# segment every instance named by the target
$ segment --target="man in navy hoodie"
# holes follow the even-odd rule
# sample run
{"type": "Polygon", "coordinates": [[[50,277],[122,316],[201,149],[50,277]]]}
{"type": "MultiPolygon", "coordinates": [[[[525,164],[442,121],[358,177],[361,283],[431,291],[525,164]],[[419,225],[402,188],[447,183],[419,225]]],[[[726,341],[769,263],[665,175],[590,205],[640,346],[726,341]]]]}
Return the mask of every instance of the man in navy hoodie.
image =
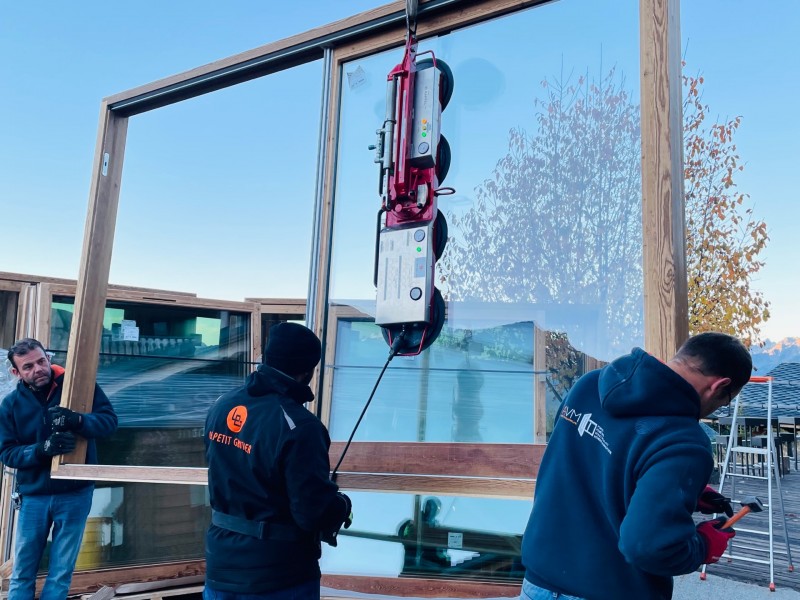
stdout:
{"type": "Polygon", "coordinates": [[[655,600],[672,598],[672,576],[692,572],[705,563],[717,562],[735,532],[720,528],[725,518],[705,521],[696,526],[691,513],[717,501],[718,512],[723,512],[724,501],[707,484],[714,465],[709,439],[698,420],[729,404],[751,377],[752,361],[747,348],[735,338],[722,333],[705,333],[690,338],[670,361],[665,364],[638,348],[601,369],[580,377],[562,404],[538,474],[533,508],[523,539],[522,558],[526,571],[521,600],[559,599],[616,600],[624,598],[655,600]]]}
{"type": "Polygon", "coordinates": [[[67,596],[93,496],[94,481],[50,479],[52,457],[71,452],[76,446],[76,435],[87,439],[86,464],[97,464],[95,439],[111,435],[117,429],[117,418],[107,397],[99,387],[95,385],[92,412],[83,414],[59,406],[63,389],[64,369],[51,363],[41,343],[34,339],[26,338],[15,343],[7,353],[12,374],[19,379],[16,389],[6,396],[0,405],[0,462],[16,470],[17,491],[21,500],[17,524],[13,570],[9,588],[9,600],[33,600],[37,571],[52,528],[48,574],[39,600],[63,600],[67,596]]]}

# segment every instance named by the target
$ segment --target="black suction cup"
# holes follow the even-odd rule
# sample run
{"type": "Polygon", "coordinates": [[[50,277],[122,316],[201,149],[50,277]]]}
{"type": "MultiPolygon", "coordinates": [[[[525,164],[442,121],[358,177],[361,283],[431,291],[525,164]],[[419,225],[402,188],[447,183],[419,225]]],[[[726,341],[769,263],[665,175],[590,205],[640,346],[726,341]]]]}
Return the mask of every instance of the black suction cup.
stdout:
{"type": "Polygon", "coordinates": [[[433,247],[434,255],[437,261],[441,258],[448,240],[448,225],[445,217],[441,210],[437,210],[437,215],[434,221],[433,232],[434,230],[433,247]]]}
{"type": "Polygon", "coordinates": [[[441,135],[439,140],[437,161],[436,162],[436,174],[439,186],[445,178],[449,170],[451,163],[451,151],[449,143],[443,134],[441,135]]]}
{"type": "Polygon", "coordinates": [[[405,337],[395,354],[403,356],[413,356],[430,347],[439,335],[444,325],[446,308],[442,293],[435,287],[431,311],[431,323],[424,322],[383,326],[382,331],[383,337],[390,346],[405,329],[405,337]]]}

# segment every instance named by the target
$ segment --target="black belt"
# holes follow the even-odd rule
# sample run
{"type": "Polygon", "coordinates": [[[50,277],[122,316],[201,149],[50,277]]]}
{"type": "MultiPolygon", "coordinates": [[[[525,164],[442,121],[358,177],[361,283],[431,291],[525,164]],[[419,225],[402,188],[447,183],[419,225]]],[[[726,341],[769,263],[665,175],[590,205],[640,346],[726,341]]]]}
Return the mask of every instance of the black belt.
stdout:
{"type": "Polygon", "coordinates": [[[262,540],[297,541],[307,541],[313,538],[312,534],[304,531],[294,525],[249,520],[244,518],[231,515],[212,509],[212,524],[218,527],[262,540]]]}

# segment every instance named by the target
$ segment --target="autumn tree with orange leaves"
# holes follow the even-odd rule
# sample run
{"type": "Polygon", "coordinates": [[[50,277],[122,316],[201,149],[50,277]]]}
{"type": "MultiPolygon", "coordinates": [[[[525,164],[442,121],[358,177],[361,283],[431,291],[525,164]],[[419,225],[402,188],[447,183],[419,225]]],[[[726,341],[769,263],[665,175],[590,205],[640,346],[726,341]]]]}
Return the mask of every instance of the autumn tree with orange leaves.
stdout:
{"type": "Polygon", "coordinates": [[[768,241],[766,222],[754,218],[753,208],[748,206],[749,195],[739,191],[733,177],[744,168],[733,139],[741,123],[741,116],[708,125],[709,106],[702,102],[703,76],[684,76],[684,182],[689,312],[689,327],[692,334],[708,331],[721,331],[740,337],[748,346],[759,341],[760,327],[769,317],[769,305],[761,292],[752,288],[752,279],[765,264],[758,257],[768,241]]]}

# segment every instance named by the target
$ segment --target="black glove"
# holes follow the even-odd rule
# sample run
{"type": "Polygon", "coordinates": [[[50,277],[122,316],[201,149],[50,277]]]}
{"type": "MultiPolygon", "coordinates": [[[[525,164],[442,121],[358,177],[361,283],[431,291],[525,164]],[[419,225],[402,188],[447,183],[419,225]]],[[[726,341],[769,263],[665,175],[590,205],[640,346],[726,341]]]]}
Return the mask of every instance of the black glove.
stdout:
{"type": "Polygon", "coordinates": [[[333,547],[338,546],[338,536],[339,532],[342,527],[349,528],[352,523],[353,516],[352,511],[352,503],[348,496],[342,493],[337,493],[338,498],[343,499],[346,505],[346,511],[344,519],[341,523],[332,530],[328,531],[324,531],[320,533],[320,540],[333,547]]]}
{"type": "Polygon", "coordinates": [[[48,438],[37,446],[35,452],[40,458],[51,457],[68,453],[75,449],[77,442],[75,435],[69,432],[55,432],[48,438]]]}
{"type": "Polygon", "coordinates": [[[721,528],[727,520],[726,516],[702,522],[696,526],[697,533],[704,539],[706,547],[706,553],[702,563],[707,564],[717,563],[720,558],[727,548],[729,542],[735,535],[735,531],[731,528],[721,528]]]}
{"type": "Polygon", "coordinates": [[[343,526],[345,529],[349,528],[353,520],[352,503],[349,497],[343,493],[339,493],[339,496],[345,500],[347,508],[346,511],[346,516],[343,522],[343,526]]]}
{"type": "Polygon", "coordinates": [[[729,518],[733,516],[734,512],[730,503],[730,499],[725,497],[710,486],[707,486],[700,495],[697,502],[697,510],[704,514],[718,514],[725,513],[729,518]]]}
{"type": "Polygon", "coordinates": [[[51,425],[52,431],[76,431],[82,426],[82,415],[67,408],[59,406],[48,408],[48,415],[51,425]]]}

